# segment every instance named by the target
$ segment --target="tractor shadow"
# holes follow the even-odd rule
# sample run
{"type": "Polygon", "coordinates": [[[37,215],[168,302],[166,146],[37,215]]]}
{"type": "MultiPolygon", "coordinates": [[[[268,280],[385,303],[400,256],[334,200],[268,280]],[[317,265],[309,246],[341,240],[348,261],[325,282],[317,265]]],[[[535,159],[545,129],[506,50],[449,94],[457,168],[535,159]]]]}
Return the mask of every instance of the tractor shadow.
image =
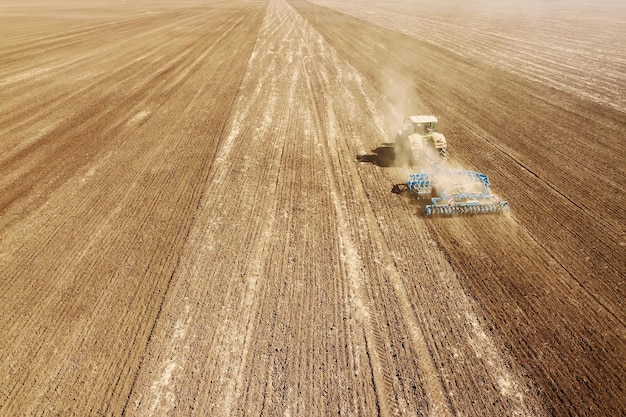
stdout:
{"type": "Polygon", "coordinates": [[[377,166],[382,167],[392,167],[396,166],[396,158],[395,151],[393,143],[383,143],[382,145],[372,150],[372,154],[357,155],[356,157],[357,161],[365,163],[371,163],[377,166]]]}

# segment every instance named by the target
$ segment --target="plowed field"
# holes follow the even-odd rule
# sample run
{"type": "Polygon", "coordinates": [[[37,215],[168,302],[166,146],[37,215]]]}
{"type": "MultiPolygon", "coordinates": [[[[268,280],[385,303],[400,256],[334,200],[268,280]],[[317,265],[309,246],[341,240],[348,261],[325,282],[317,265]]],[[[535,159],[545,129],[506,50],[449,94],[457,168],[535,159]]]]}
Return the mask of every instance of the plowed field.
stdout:
{"type": "Polygon", "coordinates": [[[76,0],[0,2],[0,416],[123,416],[335,415],[386,416],[619,416],[626,411],[626,251],[624,183],[626,176],[626,9],[618,3],[562,5],[539,2],[516,9],[485,0],[473,9],[455,3],[336,1],[271,0],[92,2],[76,0]],[[380,163],[376,156],[407,114],[436,114],[449,145],[450,165],[488,173],[495,193],[508,200],[512,210],[506,215],[425,218],[412,198],[390,193],[392,185],[405,180],[410,168],[380,163]]]}

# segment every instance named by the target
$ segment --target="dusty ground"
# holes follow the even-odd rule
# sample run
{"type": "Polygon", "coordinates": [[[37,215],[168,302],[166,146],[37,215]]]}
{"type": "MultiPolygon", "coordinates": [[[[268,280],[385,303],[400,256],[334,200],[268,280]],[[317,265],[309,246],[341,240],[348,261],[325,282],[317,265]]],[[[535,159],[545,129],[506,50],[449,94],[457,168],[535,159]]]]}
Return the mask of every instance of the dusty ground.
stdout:
{"type": "Polygon", "coordinates": [[[0,415],[120,416],[195,415],[618,416],[626,410],[626,314],[624,204],[626,101],[625,9],[616,2],[598,6],[537,3],[515,11],[486,0],[471,10],[449,2],[428,9],[419,2],[242,1],[45,2],[34,0],[17,6],[0,0],[0,392],[0,415]],[[357,162],[384,143],[406,113],[434,113],[441,117],[452,164],[489,173],[496,192],[510,201],[510,215],[426,219],[410,199],[389,193],[392,185],[405,179],[408,169],[357,162]]]}

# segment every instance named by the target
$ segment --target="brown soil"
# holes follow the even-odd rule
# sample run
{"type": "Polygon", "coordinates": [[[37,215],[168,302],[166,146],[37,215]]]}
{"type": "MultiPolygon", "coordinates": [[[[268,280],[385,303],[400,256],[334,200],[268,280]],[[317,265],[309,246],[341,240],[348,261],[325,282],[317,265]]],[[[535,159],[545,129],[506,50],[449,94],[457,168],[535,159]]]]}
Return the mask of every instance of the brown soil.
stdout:
{"type": "MultiPolygon", "coordinates": [[[[52,4],[37,0],[18,6],[0,2],[0,415],[120,416],[197,415],[618,416],[626,410],[626,355],[624,194],[626,113],[623,98],[605,99],[609,91],[622,91],[626,82],[615,55],[595,84],[577,84],[578,70],[563,71],[585,23],[607,20],[595,26],[607,42],[596,50],[599,63],[613,47],[609,33],[615,14],[601,8],[591,14],[570,12],[571,32],[547,54],[532,55],[523,35],[530,30],[517,14],[500,13],[488,32],[471,31],[485,17],[466,10],[434,8],[427,21],[448,23],[438,32],[402,8],[417,11],[418,3],[390,2],[377,10],[323,1],[327,7],[299,0],[174,2],[160,1],[91,3],[78,1],[52,4]],[[388,142],[404,113],[435,113],[448,140],[451,164],[488,173],[495,192],[508,200],[512,211],[506,215],[425,219],[413,200],[390,193],[392,184],[405,180],[408,169],[370,162],[368,155],[388,142]],[[497,42],[502,60],[485,60],[497,42]]],[[[532,18],[533,39],[556,38],[552,12],[532,18]]]]}

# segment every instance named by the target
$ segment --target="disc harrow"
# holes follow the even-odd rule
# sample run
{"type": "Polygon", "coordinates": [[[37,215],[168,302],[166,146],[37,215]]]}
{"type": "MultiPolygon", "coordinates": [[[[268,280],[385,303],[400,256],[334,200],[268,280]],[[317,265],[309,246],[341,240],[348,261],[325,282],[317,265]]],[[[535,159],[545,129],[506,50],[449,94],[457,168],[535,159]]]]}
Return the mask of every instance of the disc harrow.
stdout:
{"type": "Polygon", "coordinates": [[[490,193],[489,189],[490,183],[487,175],[476,171],[458,170],[439,170],[435,173],[431,172],[422,172],[411,174],[407,181],[407,189],[419,199],[430,199],[430,204],[425,205],[424,212],[426,216],[436,215],[481,214],[501,213],[509,210],[509,203],[490,193]]]}

